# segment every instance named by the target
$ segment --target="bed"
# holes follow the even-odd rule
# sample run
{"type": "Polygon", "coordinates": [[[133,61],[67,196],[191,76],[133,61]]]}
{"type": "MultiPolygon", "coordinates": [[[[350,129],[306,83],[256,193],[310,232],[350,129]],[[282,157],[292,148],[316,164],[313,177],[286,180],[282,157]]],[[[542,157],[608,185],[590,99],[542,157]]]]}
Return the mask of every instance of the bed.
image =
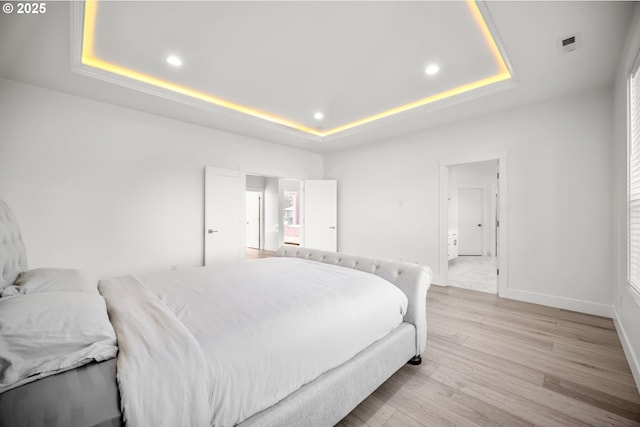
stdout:
{"type": "MultiPolygon", "coordinates": [[[[426,295],[431,279],[430,269],[416,265],[283,245],[273,258],[138,277],[130,275],[100,281],[83,272],[49,269],[28,270],[19,227],[8,206],[0,201],[0,278],[1,303],[11,306],[23,301],[3,323],[0,305],[0,370],[7,366],[5,333],[19,316],[27,316],[24,305],[43,303],[50,307],[78,299],[78,314],[66,307],[64,316],[92,316],[98,312],[95,328],[79,337],[84,340],[80,364],[30,375],[0,393],[0,425],[142,426],[146,425],[285,426],[331,426],[337,423],[405,363],[419,364],[426,344],[426,295]]],[[[51,355],[46,350],[37,361],[51,355]]]]}

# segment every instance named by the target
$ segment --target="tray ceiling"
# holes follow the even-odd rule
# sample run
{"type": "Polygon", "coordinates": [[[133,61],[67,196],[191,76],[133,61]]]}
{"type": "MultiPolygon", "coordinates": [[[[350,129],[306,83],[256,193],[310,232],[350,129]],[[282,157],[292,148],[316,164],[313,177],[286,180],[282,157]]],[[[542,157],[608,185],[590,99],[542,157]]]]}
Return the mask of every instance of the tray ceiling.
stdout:
{"type": "Polygon", "coordinates": [[[87,1],[75,32],[79,70],[99,78],[191,104],[244,115],[250,120],[264,120],[319,139],[432,104],[510,79],[512,75],[490,21],[475,2],[179,2],[164,1],[149,2],[87,1]],[[430,76],[425,70],[434,64],[438,71],[430,76]],[[171,55],[181,66],[173,65],[166,61],[171,55]]]}

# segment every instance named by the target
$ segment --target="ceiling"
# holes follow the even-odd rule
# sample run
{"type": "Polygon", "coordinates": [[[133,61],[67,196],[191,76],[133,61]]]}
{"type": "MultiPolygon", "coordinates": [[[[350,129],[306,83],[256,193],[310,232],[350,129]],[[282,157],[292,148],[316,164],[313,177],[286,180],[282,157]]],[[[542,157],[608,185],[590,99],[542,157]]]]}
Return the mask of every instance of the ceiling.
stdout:
{"type": "Polygon", "coordinates": [[[93,99],[235,133],[318,152],[338,150],[466,119],[573,92],[611,85],[635,3],[615,2],[413,2],[242,2],[199,1],[193,2],[150,1],[134,2],[109,1],[90,5],[86,15],[83,2],[48,2],[46,14],[25,16],[0,14],[0,76],[93,99]],[[574,52],[559,55],[558,40],[575,34],[579,45],[574,52]],[[171,66],[165,61],[168,55],[180,56],[182,67],[171,66]],[[441,70],[433,76],[425,74],[425,67],[436,63],[441,70]],[[321,121],[313,117],[318,112],[325,114],[321,121]]]}
{"type": "Polygon", "coordinates": [[[82,64],[188,96],[313,135],[323,137],[373,121],[378,117],[430,101],[440,94],[466,91],[510,78],[510,74],[479,10],[474,2],[113,2],[87,2],[77,38],[84,36],[81,58],[82,64]],[[424,73],[430,64],[443,69],[432,76],[424,73]],[[182,64],[170,65],[166,59],[171,55],[182,64]],[[324,114],[321,120],[313,116],[318,112],[324,114]]]}

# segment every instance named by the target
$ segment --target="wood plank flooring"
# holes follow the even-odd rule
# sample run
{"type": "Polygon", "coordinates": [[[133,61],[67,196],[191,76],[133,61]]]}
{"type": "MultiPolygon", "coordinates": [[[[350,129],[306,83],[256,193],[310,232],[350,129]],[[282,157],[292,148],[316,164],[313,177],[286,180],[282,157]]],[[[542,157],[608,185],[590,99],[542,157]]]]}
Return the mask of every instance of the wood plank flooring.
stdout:
{"type": "Polygon", "coordinates": [[[254,259],[267,258],[274,257],[276,253],[275,251],[261,250],[256,249],[247,247],[245,250],[245,259],[254,259]]]}
{"type": "Polygon", "coordinates": [[[340,422],[338,427],[512,426],[640,426],[640,397],[611,319],[500,298],[494,295],[457,288],[432,286],[429,291],[427,306],[428,328],[427,348],[420,366],[406,365],[340,422]]]}

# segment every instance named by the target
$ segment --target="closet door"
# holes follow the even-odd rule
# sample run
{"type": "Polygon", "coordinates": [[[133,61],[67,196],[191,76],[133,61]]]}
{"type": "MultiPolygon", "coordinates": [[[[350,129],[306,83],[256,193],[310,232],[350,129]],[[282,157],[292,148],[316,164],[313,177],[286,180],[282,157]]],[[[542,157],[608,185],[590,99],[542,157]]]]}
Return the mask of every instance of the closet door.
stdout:
{"type": "Polygon", "coordinates": [[[481,188],[459,188],[458,193],[458,214],[459,236],[459,255],[468,256],[478,256],[483,255],[483,238],[484,234],[483,227],[483,203],[484,193],[481,188]]]}
{"type": "Polygon", "coordinates": [[[303,247],[332,251],[337,251],[337,181],[333,180],[308,180],[304,182],[304,240],[302,243],[303,247]]]}
{"type": "Polygon", "coordinates": [[[245,207],[245,195],[246,179],[244,173],[237,171],[205,167],[205,201],[204,224],[204,265],[209,265],[217,263],[244,259],[245,243],[246,214],[245,207]]]}

